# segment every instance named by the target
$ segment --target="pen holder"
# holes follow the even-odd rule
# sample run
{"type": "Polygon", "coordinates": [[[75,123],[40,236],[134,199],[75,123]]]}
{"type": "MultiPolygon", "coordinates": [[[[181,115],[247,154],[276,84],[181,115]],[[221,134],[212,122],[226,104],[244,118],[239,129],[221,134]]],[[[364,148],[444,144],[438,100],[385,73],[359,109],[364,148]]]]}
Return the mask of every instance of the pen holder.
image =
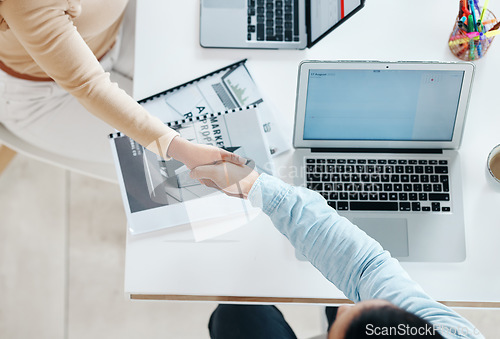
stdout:
{"type": "Polygon", "coordinates": [[[487,32],[493,28],[497,24],[497,20],[494,14],[487,9],[483,18],[483,22],[482,26],[477,28],[480,32],[475,31],[469,28],[467,20],[463,21],[464,16],[461,12],[457,17],[453,30],[450,36],[448,44],[451,51],[457,58],[467,61],[476,60],[484,57],[488,49],[494,38],[494,36],[488,37],[483,34],[487,32]]]}

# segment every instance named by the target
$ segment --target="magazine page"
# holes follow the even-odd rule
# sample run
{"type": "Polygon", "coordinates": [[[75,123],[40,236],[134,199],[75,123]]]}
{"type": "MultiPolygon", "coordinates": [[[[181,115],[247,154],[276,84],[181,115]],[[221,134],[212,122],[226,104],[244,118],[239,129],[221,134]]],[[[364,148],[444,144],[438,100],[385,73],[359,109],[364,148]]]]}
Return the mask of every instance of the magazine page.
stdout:
{"type": "MultiPolygon", "coordinates": [[[[125,135],[117,134],[111,138],[123,198],[131,232],[137,234],[159,229],[217,218],[221,218],[240,213],[247,213],[251,206],[241,199],[229,197],[190,178],[188,168],[176,160],[166,161],[143,147],[125,135]]],[[[167,124],[179,132],[181,136],[193,142],[220,147],[253,161],[258,171],[270,174],[274,171],[267,141],[264,137],[264,129],[259,117],[258,107],[222,113],[205,115],[167,124]]]]}

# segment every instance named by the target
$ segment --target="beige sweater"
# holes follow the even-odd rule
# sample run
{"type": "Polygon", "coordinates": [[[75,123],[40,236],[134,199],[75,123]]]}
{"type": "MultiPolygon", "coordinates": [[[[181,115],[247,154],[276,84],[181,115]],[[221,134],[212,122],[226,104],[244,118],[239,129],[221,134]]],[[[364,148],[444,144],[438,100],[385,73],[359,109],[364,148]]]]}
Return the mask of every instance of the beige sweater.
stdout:
{"type": "Polygon", "coordinates": [[[113,45],[121,23],[127,0],[0,0],[0,60],[5,68],[17,73],[31,77],[42,78],[50,77],[75,97],[88,111],[156,153],[165,156],[168,146],[177,133],[163,124],[159,119],[153,117],[134,100],[109,79],[109,74],[104,71],[98,61],[113,45]]]}

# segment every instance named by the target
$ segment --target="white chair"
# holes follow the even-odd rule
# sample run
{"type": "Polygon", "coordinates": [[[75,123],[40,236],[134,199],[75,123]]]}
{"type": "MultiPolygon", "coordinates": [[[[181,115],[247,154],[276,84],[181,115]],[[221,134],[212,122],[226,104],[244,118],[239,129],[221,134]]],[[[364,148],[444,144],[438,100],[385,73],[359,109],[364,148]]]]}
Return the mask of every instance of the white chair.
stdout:
{"type": "Polygon", "coordinates": [[[54,165],[71,171],[109,182],[114,183],[118,182],[115,168],[113,164],[107,164],[87,162],[81,160],[64,157],[60,155],[52,153],[28,143],[15,135],[0,123],[0,174],[7,167],[11,160],[15,157],[16,153],[22,154],[40,161],[54,165]]]}

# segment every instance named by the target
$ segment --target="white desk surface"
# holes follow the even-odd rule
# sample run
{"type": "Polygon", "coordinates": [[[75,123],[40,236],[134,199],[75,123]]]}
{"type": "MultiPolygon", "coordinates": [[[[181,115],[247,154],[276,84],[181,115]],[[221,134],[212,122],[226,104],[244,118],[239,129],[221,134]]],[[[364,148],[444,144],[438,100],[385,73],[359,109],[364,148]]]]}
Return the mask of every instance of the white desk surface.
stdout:
{"type": "MultiPolygon", "coordinates": [[[[458,61],[450,52],[447,43],[458,9],[458,0],[430,0],[412,1],[386,0],[368,1],[362,10],[312,48],[305,50],[257,50],[205,49],[199,46],[199,1],[170,1],[138,0],[134,91],[136,99],[144,98],[247,57],[247,66],[266,99],[275,106],[291,139],[294,111],[298,63],[305,59],[410,60],[458,61]]],[[[273,226],[267,217],[262,214],[245,226],[218,238],[203,242],[193,242],[189,229],[168,230],[144,236],[127,237],[125,290],[133,299],[159,299],[290,302],[341,302],[346,297],[308,263],[296,260],[292,246],[273,226]]],[[[402,263],[410,275],[433,297],[452,305],[500,307],[500,276],[498,260],[500,256],[500,195],[486,182],[485,165],[487,156],[492,147],[500,143],[500,40],[493,43],[486,56],[476,62],[476,74],[461,150],[467,245],[467,259],[461,263],[402,263]]],[[[277,166],[287,164],[292,156],[290,152],[276,158],[277,166]]],[[[489,7],[500,16],[500,7],[493,2],[489,7]]]]}

